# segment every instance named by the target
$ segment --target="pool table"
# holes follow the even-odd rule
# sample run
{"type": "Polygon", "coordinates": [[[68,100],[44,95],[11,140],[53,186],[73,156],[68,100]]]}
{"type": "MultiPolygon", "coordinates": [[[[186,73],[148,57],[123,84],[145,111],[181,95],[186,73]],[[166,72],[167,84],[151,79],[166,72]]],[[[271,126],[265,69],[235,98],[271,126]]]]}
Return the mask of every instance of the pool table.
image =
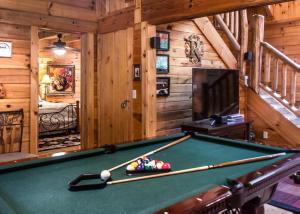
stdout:
{"type": "MultiPolygon", "coordinates": [[[[85,213],[216,213],[220,211],[237,209],[247,213],[254,213],[261,210],[261,205],[267,202],[273,194],[277,184],[281,179],[300,170],[300,155],[295,151],[288,151],[278,148],[222,138],[196,134],[187,140],[168,149],[155,154],[152,158],[171,163],[172,170],[176,170],[253,157],[282,152],[286,152],[286,155],[270,160],[192,173],[107,186],[107,188],[73,192],[68,189],[68,183],[79,175],[85,173],[96,173],[124,162],[183,137],[184,133],[176,135],[120,145],[116,146],[115,150],[108,149],[108,147],[68,154],[63,156],[28,161],[0,167],[0,213],[8,214],[13,213],[30,214],[41,213],[45,214],[56,213],[72,214],[85,213]]],[[[113,181],[129,177],[125,174],[125,167],[112,172],[113,181]]]]}

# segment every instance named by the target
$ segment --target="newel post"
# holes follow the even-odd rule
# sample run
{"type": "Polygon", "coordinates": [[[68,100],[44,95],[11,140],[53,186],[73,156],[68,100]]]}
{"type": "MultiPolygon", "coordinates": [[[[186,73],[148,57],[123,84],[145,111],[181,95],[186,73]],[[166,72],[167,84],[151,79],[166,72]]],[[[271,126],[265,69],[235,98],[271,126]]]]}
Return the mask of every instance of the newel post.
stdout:
{"type": "Polygon", "coordinates": [[[262,64],[262,49],[261,42],[263,42],[264,38],[264,16],[260,15],[254,15],[254,20],[253,39],[253,63],[251,71],[251,86],[255,91],[257,94],[259,91],[259,85],[261,80],[262,64]]]}

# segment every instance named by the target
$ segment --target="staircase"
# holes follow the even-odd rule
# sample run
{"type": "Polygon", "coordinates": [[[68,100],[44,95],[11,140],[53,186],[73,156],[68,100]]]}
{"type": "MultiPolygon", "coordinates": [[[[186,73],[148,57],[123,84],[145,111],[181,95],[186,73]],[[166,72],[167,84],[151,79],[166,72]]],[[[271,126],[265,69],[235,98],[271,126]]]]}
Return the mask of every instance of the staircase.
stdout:
{"type": "Polygon", "coordinates": [[[266,124],[286,141],[283,146],[295,148],[300,147],[300,106],[296,106],[299,99],[297,96],[297,76],[300,75],[300,65],[278,50],[270,44],[264,41],[264,17],[259,15],[254,16],[253,36],[252,43],[248,49],[248,35],[249,31],[248,26],[247,11],[243,10],[218,15],[214,15],[215,27],[221,29],[226,35],[234,54],[239,53],[237,59],[241,77],[249,76],[250,83],[246,95],[247,100],[246,105],[249,111],[255,112],[266,124]],[[253,59],[247,67],[244,59],[244,54],[250,50],[253,52],[253,59]]]}
{"type": "Polygon", "coordinates": [[[294,112],[290,110],[284,105],[275,98],[274,96],[270,95],[271,90],[267,91],[265,89],[261,88],[259,94],[260,98],[262,99],[268,104],[275,110],[278,112],[285,118],[298,128],[300,128],[300,119],[294,112]]]}

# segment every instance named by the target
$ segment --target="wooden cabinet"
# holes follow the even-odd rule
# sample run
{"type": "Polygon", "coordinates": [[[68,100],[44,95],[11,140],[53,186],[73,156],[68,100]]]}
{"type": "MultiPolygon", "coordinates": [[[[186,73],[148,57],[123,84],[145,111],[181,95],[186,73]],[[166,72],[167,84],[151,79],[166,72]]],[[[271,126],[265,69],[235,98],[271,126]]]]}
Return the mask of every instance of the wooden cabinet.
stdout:
{"type": "Polygon", "coordinates": [[[251,122],[240,122],[233,124],[228,125],[230,124],[213,125],[215,126],[210,125],[209,121],[205,122],[196,122],[185,124],[181,126],[182,131],[193,132],[197,132],[203,134],[211,135],[216,136],[228,138],[235,139],[249,140],[251,126],[251,122]]]}

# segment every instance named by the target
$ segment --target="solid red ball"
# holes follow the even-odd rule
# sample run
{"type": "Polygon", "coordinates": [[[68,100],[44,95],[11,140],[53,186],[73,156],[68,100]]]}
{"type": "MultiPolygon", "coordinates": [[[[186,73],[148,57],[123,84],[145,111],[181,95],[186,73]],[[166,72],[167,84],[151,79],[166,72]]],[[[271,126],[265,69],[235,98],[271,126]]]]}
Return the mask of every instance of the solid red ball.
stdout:
{"type": "Polygon", "coordinates": [[[168,163],[164,163],[162,167],[162,169],[171,169],[171,165],[168,163]]]}

